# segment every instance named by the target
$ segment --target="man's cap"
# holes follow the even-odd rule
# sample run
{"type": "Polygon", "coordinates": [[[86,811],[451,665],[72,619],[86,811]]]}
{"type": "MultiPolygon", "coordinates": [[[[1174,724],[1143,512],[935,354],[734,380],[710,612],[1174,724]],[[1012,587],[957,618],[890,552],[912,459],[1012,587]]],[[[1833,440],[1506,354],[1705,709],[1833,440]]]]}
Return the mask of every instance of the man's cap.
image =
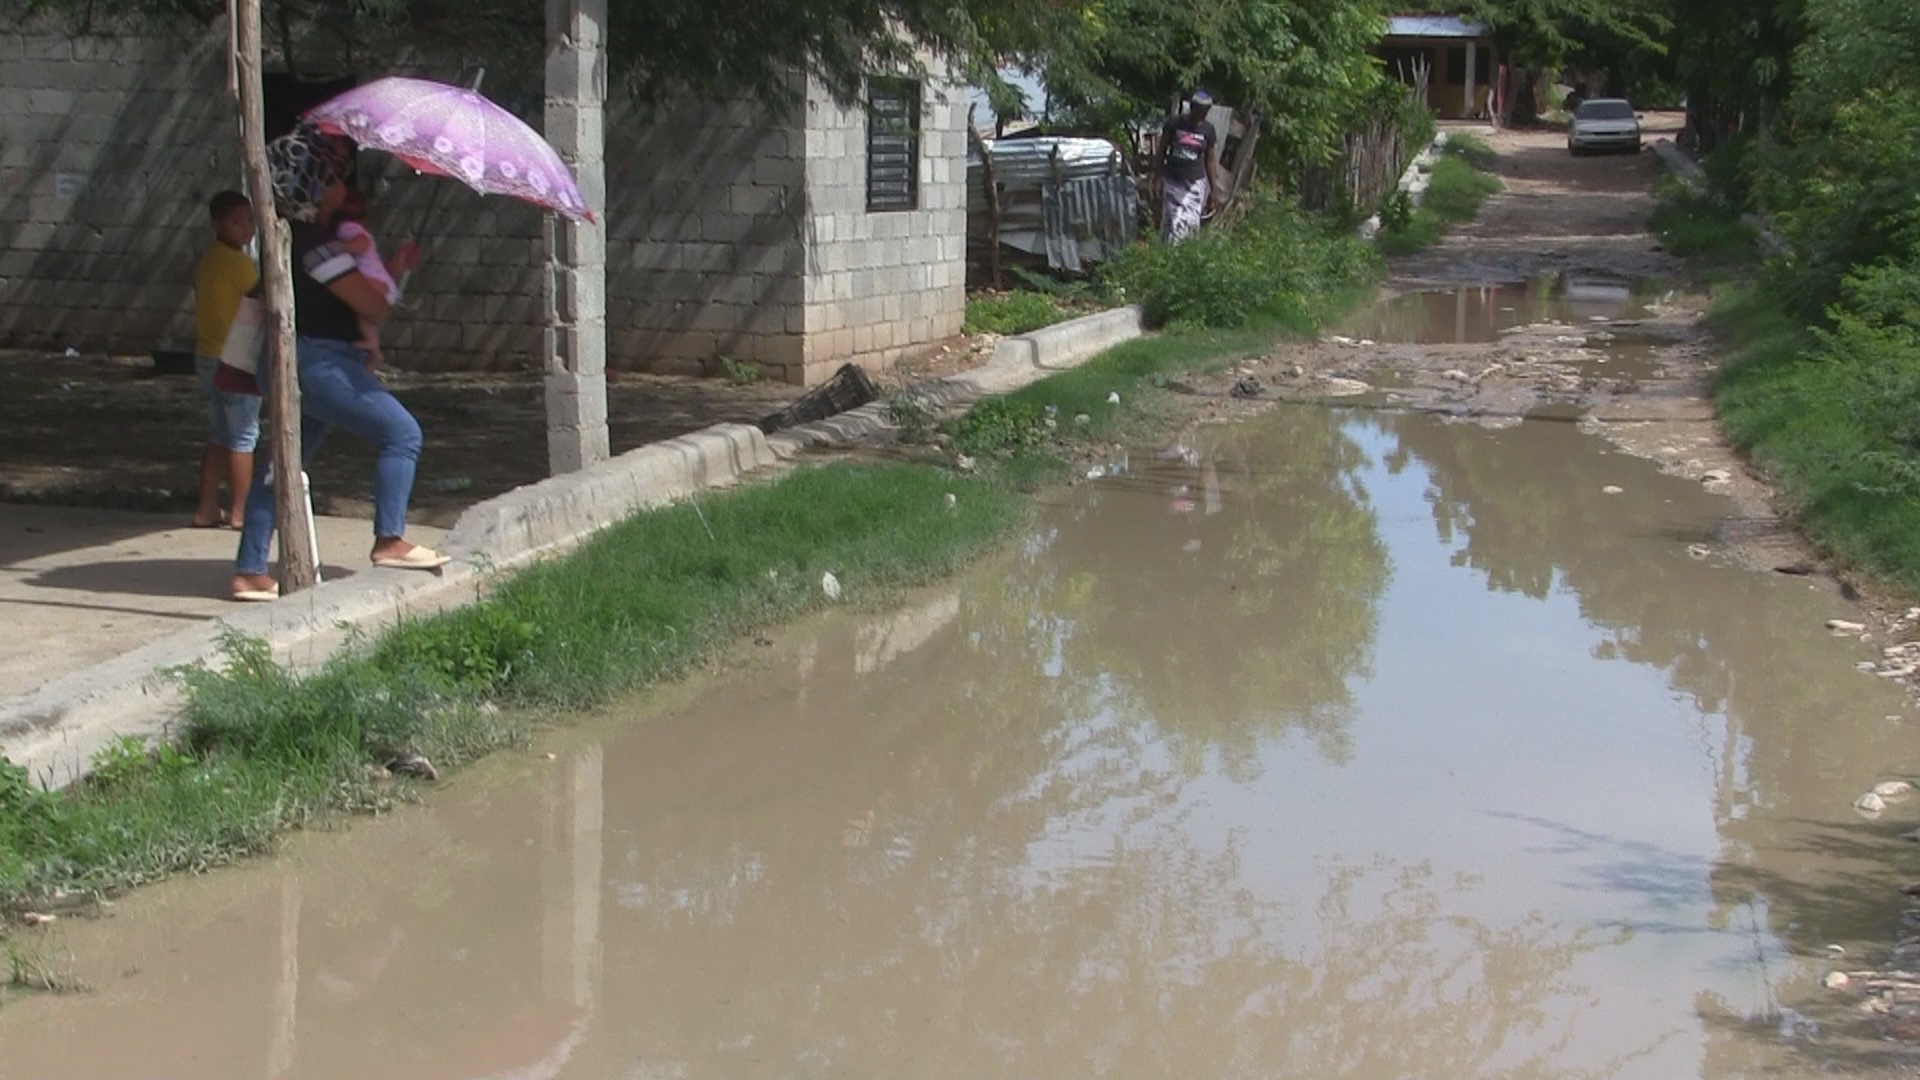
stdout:
{"type": "Polygon", "coordinates": [[[1190,96],[1190,102],[1194,105],[1207,105],[1209,106],[1213,104],[1213,96],[1209,91],[1203,88],[1196,88],[1190,96]]]}

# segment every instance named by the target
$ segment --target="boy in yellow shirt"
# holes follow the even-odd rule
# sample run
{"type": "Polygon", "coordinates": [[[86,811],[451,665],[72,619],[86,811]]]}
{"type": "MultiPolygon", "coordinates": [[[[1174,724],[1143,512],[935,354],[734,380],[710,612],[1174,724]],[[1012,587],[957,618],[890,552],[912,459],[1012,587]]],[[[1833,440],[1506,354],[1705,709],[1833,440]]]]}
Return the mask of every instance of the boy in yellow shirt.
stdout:
{"type": "Polygon", "coordinates": [[[236,191],[221,191],[210,200],[209,211],[214,238],[198,264],[194,279],[196,342],[196,362],[209,412],[209,442],[202,455],[198,505],[191,524],[201,528],[225,527],[239,528],[252,476],[254,451],[259,433],[260,395],[216,387],[215,377],[228,333],[242,299],[256,286],[259,271],[245,249],[254,238],[256,226],[252,207],[246,196],[236,191]],[[219,507],[219,490],[223,478],[228,483],[229,509],[219,507]]]}

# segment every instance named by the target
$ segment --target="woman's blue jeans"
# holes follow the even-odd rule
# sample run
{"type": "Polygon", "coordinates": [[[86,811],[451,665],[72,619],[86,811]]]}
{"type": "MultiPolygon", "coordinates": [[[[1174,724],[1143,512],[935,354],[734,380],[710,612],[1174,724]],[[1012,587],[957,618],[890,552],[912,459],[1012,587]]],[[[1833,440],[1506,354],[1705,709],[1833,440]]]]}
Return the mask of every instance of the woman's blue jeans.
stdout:
{"type": "MultiPolygon", "coordinates": [[[[377,538],[402,537],[423,436],[417,421],[365,366],[366,353],[347,341],[300,336],[296,341],[303,465],[312,458],[329,430],[336,428],[377,444],[378,452],[374,484],[374,533],[377,538]]],[[[262,453],[256,456],[256,475],[245,509],[236,568],[240,574],[261,575],[269,572],[269,547],[275,524],[275,495],[271,482],[270,454],[262,453]]],[[[263,388],[271,383],[270,356],[263,356],[259,378],[263,388]]]]}

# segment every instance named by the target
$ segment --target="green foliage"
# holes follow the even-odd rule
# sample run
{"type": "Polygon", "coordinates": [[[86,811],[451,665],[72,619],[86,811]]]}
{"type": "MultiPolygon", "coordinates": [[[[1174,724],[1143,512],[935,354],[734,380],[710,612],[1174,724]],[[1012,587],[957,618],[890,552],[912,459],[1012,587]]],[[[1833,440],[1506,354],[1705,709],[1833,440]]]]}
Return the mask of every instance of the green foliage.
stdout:
{"type": "Polygon", "coordinates": [[[58,890],[104,893],[266,849],[278,831],[329,811],[380,805],[383,797],[367,767],[419,753],[443,769],[524,738],[532,712],[552,707],[579,708],[684,671],[749,629],[822,606],[821,573],[833,570],[851,599],[880,597],[951,571],[1004,536],[1020,521],[1026,504],[1012,490],[919,465],[806,469],[773,483],[639,515],[604,531],[570,555],[518,573],[472,607],[410,622],[302,677],[278,666],[260,640],[230,635],[223,669],[195,667],[176,672],[186,696],[179,747],[150,749],[136,742],[114,744],[95,760],[92,781],[53,795],[38,790],[21,768],[0,761],[0,913],[28,906],[58,890]]]}
{"type": "Polygon", "coordinates": [[[1397,188],[1382,207],[1380,214],[1382,230],[1390,233],[1404,232],[1412,226],[1415,210],[1415,206],[1409,192],[1402,188],[1397,188]]]}
{"type": "Polygon", "coordinates": [[[1175,245],[1152,239],[1118,255],[1101,269],[1101,281],[1115,300],[1141,304],[1149,323],[1180,328],[1234,328],[1273,320],[1308,330],[1325,317],[1325,300],[1369,279],[1378,271],[1370,251],[1348,233],[1304,212],[1272,192],[1257,193],[1244,219],[1229,229],[1210,229],[1175,245]]]}
{"type": "Polygon", "coordinates": [[[1264,121],[1262,144],[1276,160],[1329,158],[1358,119],[1384,76],[1366,51],[1379,41],[1385,5],[1377,0],[1227,0],[1204,4],[1169,4],[1161,0],[1090,0],[1079,5],[1074,32],[1059,37],[1047,54],[1047,81],[1056,100],[1072,112],[1078,125],[1109,131],[1165,115],[1173,97],[1203,84],[1223,102],[1260,113],[1264,121]]]}
{"type": "Polygon", "coordinates": [[[1046,440],[1045,418],[1040,407],[1029,402],[1017,402],[1007,397],[993,397],[980,403],[967,413],[946,425],[955,449],[962,453],[975,457],[993,454],[1007,454],[1038,449],[1046,440]]]}
{"type": "Polygon", "coordinates": [[[1402,255],[1426,249],[1439,242],[1448,226],[1471,220],[1488,197],[1502,189],[1501,181],[1471,163],[1477,160],[1493,163],[1494,155],[1490,148],[1477,140],[1456,138],[1449,141],[1446,151],[1435,165],[1425,194],[1417,209],[1398,223],[1383,212],[1381,230],[1377,238],[1378,249],[1386,255],[1402,255]]]}
{"type": "MultiPolygon", "coordinates": [[[[1078,4],[1032,4],[1001,0],[771,0],[732,5],[694,0],[650,0],[607,5],[608,58],[615,77],[644,102],[751,95],[773,104],[790,104],[802,83],[795,74],[816,76],[843,100],[856,99],[869,72],[918,68],[915,42],[983,82],[1000,86],[992,71],[1003,59],[1028,57],[1078,26],[1078,4]]],[[[270,41],[313,42],[314,53],[346,53],[361,59],[363,71],[394,63],[417,63],[423,49],[444,41],[447,53],[488,64],[488,89],[537,98],[546,38],[544,7],[519,0],[263,0],[266,35],[270,41]]],[[[26,0],[18,6],[26,16],[58,18],[77,31],[110,30],[118,25],[211,27],[226,8],[213,0],[26,0]]]]}
{"type": "Polygon", "coordinates": [[[1757,252],[1756,236],[1736,211],[1721,200],[1680,190],[1665,193],[1651,216],[1650,227],[1671,254],[1689,258],[1705,258],[1734,263],[1749,261],[1757,252]]]}
{"type": "Polygon", "coordinates": [[[1479,136],[1464,132],[1452,133],[1442,151],[1443,155],[1458,157],[1477,170],[1490,173],[1498,166],[1498,155],[1491,145],[1479,136]]]}
{"type": "Polygon", "coordinates": [[[1050,293],[1017,290],[1001,293],[977,293],[967,299],[963,329],[968,334],[989,333],[1008,335],[1024,333],[1063,321],[1074,316],[1076,312],[1050,293]]]}
{"type": "Polygon", "coordinates": [[[1910,591],[1920,592],[1920,320],[1920,264],[1868,268],[1847,283],[1850,304],[1831,329],[1814,332],[1766,290],[1750,287],[1728,294],[1715,306],[1715,325],[1733,347],[1715,399],[1727,434],[1777,479],[1808,533],[1839,561],[1895,581],[1910,591]]]}
{"type": "Polygon", "coordinates": [[[736,386],[749,386],[758,382],[762,371],[758,364],[749,360],[738,360],[728,356],[720,356],[718,361],[729,382],[736,386]]]}
{"type": "Polygon", "coordinates": [[[897,436],[904,443],[915,444],[928,442],[935,428],[933,411],[925,400],[916,394],[908,392],[895,395],[889,399],[887,406],[888,421],[895,427],[897,436]]]}

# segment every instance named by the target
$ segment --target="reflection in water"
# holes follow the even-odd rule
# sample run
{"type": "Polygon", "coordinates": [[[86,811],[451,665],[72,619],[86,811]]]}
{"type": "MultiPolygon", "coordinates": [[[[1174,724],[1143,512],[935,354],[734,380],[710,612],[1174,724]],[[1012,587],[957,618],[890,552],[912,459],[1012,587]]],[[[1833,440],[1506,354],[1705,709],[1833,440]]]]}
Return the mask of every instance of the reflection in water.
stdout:
{"type": "Polygon", "coordinates": [[[1498,341],[1504,332],[1515,328],[1550,323],[1569,323],[1581,326],[1596,320],[1638,319],[1650,313],[1640,286],[1632,281],[1580,272],[1551,273],[1524,283],[1474,286],[1409,293],[1363,311],[1342,327],[1347,335],[1381,342],[1411,344],[1465,344],[1498,341]]]}
{"type": "Polygon", "coordinates": [[[1824,637],[1809,594],[1686,556],[1720,504],[1553,423],[1497,431],[1401,416],[1354,420],[1306,409],[1134,456],[1118,475],[1059,496],[1015,552],[892,616],[830,618],[744,656],[743,669],[562,740],[558,761],[504,757],[464,776],[420,811],[296,845],[293,860],[152,890],[97,926],[62,927],[101,993],[0,1009],[0,1076],[587,1077],[925,1076],[1678,1077],[1814,1076],[1834,1060],[1810,1011],[1820,949],[1880,932],[1883,852],[1845,816],[1851,792],[1898,748],[1887,688],[1851,673],[1849,644],[1824,637]]]}

